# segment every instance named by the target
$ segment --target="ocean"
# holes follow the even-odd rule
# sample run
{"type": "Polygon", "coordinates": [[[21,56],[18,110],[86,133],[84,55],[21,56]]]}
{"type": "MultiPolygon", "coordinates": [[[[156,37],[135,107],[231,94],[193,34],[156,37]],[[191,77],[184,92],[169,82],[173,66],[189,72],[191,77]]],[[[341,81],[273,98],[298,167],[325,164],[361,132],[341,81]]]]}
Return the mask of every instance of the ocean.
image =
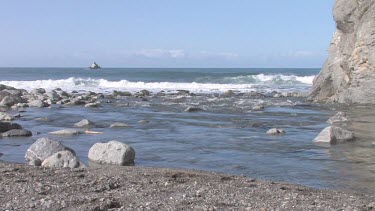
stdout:
{"type": "MultiPolygon", "coordinates": [[[[99,108],[87,108],[76,106],[53,105],[49,108],[26,108],[21,117],[15,121],[34,133],[31,138],[0,138],[0,153],[4,154],[0,159],[11,162],[24,162],[25,151],[36,139],[48,136],[75,150],[80,159],[87,164],[87,152],[94,143],[118,140],[131,145],[136,151],[136,165],[175,168],[186,168],[222,172],[276,181],[283,181],[318,188],[324,188],[370,192],[375,189],[375,166],[371,130],[360,136],[356,142],[328,147],[315,145],[312,141],[327,124],[326,120],[342,109],[350,112],[350,108],[306,102],[303,96],[310,90],[315,76],[319,73],[319,69],[305,69],[291,68],[279,69],[265,68],[261,69],[191,68],[182,69],[168,68],[106,68],[98,70],[91,70],[83,68],[0,68],[0,83],[31,91],[36,88],[43,88],[48,91],[59,88],[70,92],[75,91],[81,93],[92,91],[110,95],[113,91],[127,91],[134,93],[145,89],[151,92],[151,96],[145,98],[125,97],[110,99],[103,99],[99,108]],[[71,127],[82,119],[89,119],[98,126],[92,129],[104,133],[95,135],[61,136],[52,136],[47,133],[71,127]],[[287,134],[280,136],[269,136],[265,134],[267,130],[274,127],[283,128],[287,134]],[[115,129],[108,126],[115,122],[123,122],[129,124],[129,128],[115,129]],[[303,93],[286,97],[273,97],[276,92],[285,93],[303,93]],[[201,112],[184,112],[190,106],[202,108],[201,112]],[[188,91],[194,95],[177,94],[179,89],[188,91]],[[260,110],[252,109],[257,105],[265,106],[260,110]],[[139,120],[147,120],[148,124],[140,124],[139,120]],[[162,90],[165,94],[157,96],[162,90]],[[232,94],[227,94],[230,89],[232,94]]],[[[372,121],[373,114],[364,108],[362,113],[351,112],[354,119],[362,117],[365,111],[369,120],[356,125],[349,125],[355,130],[365,130],[372,121]]],[[[9,110],[12,115],[19,112],[15,110],[9,110]]]]}

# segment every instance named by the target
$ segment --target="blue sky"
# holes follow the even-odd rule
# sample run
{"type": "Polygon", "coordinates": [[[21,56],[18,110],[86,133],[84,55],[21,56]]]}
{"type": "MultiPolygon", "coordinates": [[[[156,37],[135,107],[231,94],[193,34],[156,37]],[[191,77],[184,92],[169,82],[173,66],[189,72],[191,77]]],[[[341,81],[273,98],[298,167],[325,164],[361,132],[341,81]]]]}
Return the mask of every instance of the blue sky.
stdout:
{"type": "Polygon", "coordinates": [[[0,66],[75,67],[87,66],[94,60],[105,67],[320,67],[327,57],[327,49],[335,27],[332,16],[333,0],[273,0],[263,1],[241,0],[122,0],[103,1],[89,0],[66,0],[62,1],[40,0],[34,1],[2,0],[0,18],[0,66]]]}

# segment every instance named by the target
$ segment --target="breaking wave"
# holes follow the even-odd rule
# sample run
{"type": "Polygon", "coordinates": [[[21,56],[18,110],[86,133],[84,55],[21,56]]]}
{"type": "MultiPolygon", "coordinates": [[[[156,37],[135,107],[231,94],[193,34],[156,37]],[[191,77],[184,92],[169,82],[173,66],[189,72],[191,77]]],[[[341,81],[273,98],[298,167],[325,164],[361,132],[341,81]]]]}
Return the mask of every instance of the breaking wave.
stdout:
{"type": "Polygon", "coordinates": [[[287,89],[296,90],[301,89],[305,90],[311,86],[314,76],[277,75],[271,75],[259,74],[257,75],[252,75],[232,77],[214,78],[201,77],[196,79],[195,82],[134,82],[126,80],[112,81],[104,79],[80,78],[71,77],[66,79],[51,80],[19,81],[0,81],[0,83],[21,89],[25,89],[29,91],[36,88],[44,88],[48,90],[59,88],[67,91],[80,90],[84,91],[109,92],[116,90],[138,91],[144,89],[152,91],[159,91],[163,90],[167,91],[184,90],[188,90],[194,92],[223,92],[229,90],[235,90],[243,92],[257,91],[260,89],[265,88],[274,90],[283,89],[283,90],[287,89]]]}

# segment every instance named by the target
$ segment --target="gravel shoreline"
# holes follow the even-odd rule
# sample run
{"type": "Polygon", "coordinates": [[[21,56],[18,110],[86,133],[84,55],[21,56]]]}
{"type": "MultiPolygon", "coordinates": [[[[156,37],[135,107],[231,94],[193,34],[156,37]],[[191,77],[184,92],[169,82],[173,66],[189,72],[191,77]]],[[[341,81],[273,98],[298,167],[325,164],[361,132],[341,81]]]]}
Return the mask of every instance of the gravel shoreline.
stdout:
{"type": "Polygon", "coordinates": [[[77,169],[60,169],[36,167],[20,164],[0,162],[0,210],[375,210],[375,197],[370,195],[340,192],[332,190],[320,190],[286,183],[266,181],[224,174],[192,170],[141,167],[134,166],[130,167],[104,166],[99,168],[77,169]]]}

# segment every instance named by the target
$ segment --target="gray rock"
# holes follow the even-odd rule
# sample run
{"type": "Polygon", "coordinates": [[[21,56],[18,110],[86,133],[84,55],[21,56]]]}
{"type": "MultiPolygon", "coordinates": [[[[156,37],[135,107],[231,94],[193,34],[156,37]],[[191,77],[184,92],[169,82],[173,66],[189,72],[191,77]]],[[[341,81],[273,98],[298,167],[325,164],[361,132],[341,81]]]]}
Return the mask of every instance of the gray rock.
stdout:
{"type": "Polygon", "coordinates": [[[88,156],[89,160],[96,163],[105,164],[111,164],[124,166],[125,165],[134,165],[135,153],[134,149],[131,147],[121,142],[117,141],[111,141],[107,143],[97,143],[92,146],[89,151],[88,156]]]}
{"type": "Polygon", "coordinates": [[[21,103],[22,101],[22,99],[20,97],[11,95],[12,96],[5,96],[1,102],[0,103],[0,107],[10,107],[18,103],[21,103]]]}
{"type": "Polygon", "coordinates": [[[113,91],[113,96],[132,96],[132,94],[130,92],[124,91],[125,92],[121,91],[115,91],[117,90],[113,91]]]}
{"type": "Polygon", "coordinates": [[[75,98],[74,98],[70,100],[70,104],[73,105],[82,105],[86,104],[84,100],[79,99],[75,98]]]}
{"type": "Polygon", "coordinates": [[[42,88],[38,88],[33,90],[29,93],[35,95],[40,95],[46,93],[46,90],[42,88]]]}
{"type": "Polygon", "coordinates": [[[257,111],[259,111],[264,110],[264,106],[262,105],[254,105],[256,106],[252,107],[252,110],[257,111]]]}
{"type": "Polygon", "coordinates": [[[6,137],[21,137],[19,136],[27,137],[32,136],[32,132],[28,130],[20,129],[12,129],[14,130],[10,130],[1,134],[1,136],[6,137]]]}
{"type": "Polygon", "coordinates": [[[185,109],[185,112],[197,112],[202,111],[204,110],[198,107],[189,106],[189,107],[185,109]]]}
{"type": "Polygon", "coordinates": [[[82,164],[73,152],[66,150],[64,151],[57,152],[47,158],[42,162],[41,166],[45,167],[60,168],[84,168],[85,166],[83,163],[82,164]]]}
{"type": "Polygon", "coordinates": [[[355,138],[354,133],[350,131],[343,129],[339,127],[333,126],[329,126],[322,130],[318,136],[312,142],[319,143],[336,144],[342,142],[353,141],[355,138]]]}
{"type": "Polygon", "coordinates": [[[375,35],[374,31],[375,29],[375,1],[371,0],[336,0],[333,12],[335,22],[336,22],[337,29],[333,36],[329,50],[329,57],[319,75],[315,78],[313,86],[309,99],[318,101],[329,102],[334,102],[360,104],[375,104],[375,43],[374,45],[375,35]]]}
{"type": "Polygon", "coordinates": [[[110,128],[127,128],[132,126],[129,126],[129,125],[125,123],[121,123],[117,122],[118,123],[112,123],[110,126],[110,128]]]}
{"type": "Polygon", "coordinates": [[[49,133],[49,134],[56,135],[63,135],[61,136],[68,135],[76,135],[83,134],[83,131],[74,129],[65,129],[61,130],[55,131],[49,133]]]}
{"type": "Polygon", "coordinates": [[[269,130],[265,133],[268,135],[281,135],[285,134],[285,131],[283,129],[273,128],[269,130]]]}
{"type": "Polygon", "coordinates": [[[28,103],[29,107],[37,107],[39,108],[46,107],[50,106],[46,103],[45,103],[41,100],[33,100],[28,103]]]}
{"type": "Polygon", "coordinates": [[[67,150],[72,152],[73,154],[74,152],[71,148],[66,147],[59,142],[53,140],[49,138],[40,138],[29,147],[26,152],[25,157],[26,161],[31,165],[41,165],[41,164],[45,159],[58,152],[67,150]]]}
{"type": "Polygon", "coordinates": [[[9,115],[9,114],[1,112],[0,113],[0,121],[11,121],[15,119],[14,117],[9,115]]]}
{"type": "Polygon", "coordinates": [[[94,102],[96,103],[89,103],[85,105],[85,107],[90,108],[96,108],[101,106],[99,102],[94,102]]]}
{"type": "Polygon", "coordinates": [[[28,107],[30,106],[26,103],[17,103],[16,106],[20,108],[27,107],[28,107]]]}
{"type": "Polygon", "coordinates": [[[81,120],[81,121],[74,124],[75,127],[86,128],[96,127],[94,126],[96,125],[92,122],[86,119],[85,119],[81,120]]]}
{"type": "Polygon", "coordinates": [[[2,122],[0,122],[0,133],[6,132],[10,130],[17,129],[22,129],[22,126],[16,123],[2,122]]]}
{"type": "Polygon", "coordinates": [[[347,114],[343,112],[339,112],[336,114],[328,120],[327,121],[328,124],[333,124],[338,123],[345,122],[349,121],[349,117],[347,117],[347,114]]]}

